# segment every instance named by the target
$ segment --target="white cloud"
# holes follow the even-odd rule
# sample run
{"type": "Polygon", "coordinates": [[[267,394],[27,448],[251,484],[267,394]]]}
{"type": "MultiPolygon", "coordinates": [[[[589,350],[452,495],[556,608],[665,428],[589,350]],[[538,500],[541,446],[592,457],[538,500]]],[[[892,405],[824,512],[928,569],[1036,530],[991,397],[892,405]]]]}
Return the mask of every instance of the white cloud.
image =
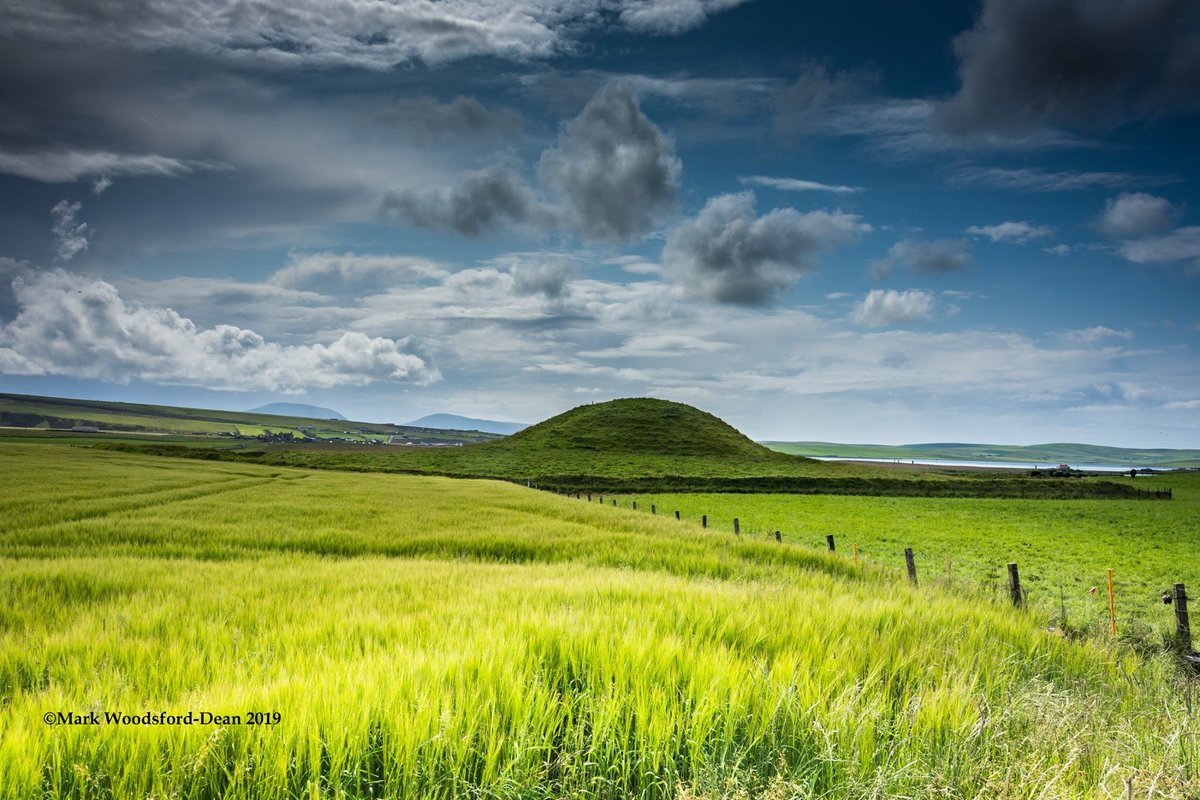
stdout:
{"type": "Polygon", "coordinates": [[[1200,226],[1189,226],[1179,228],[1165,235],[1121,243],[1120,252],[1127,259],[1136,263],[1148,263],[1193,260],[1193,266],[1200,265],[1200,226]]]}
{"type": "Polygon", "coordinates": [[[820,256],[855,239],[871,229],[859,216],[836,211],[814,211],[803,214],[791,208],[775,209],[761,216],[755,216],[755,195],[750,191],[712,197],[695,218],[684,220],[669,232],[662,256],[665,273],[695,295],[720,302],[751,306],[766,304],[801,277],[814,269],[820,256]]]}
{"type": "Polygon", "coordinates": [[[1068,255],[1072,250],[1071,246],[1063,243],[1061,243],[1056,245],[1044,248],[1043,251],[1050,254],[1062,257],[1068,255]]]}
{"type": "Polygon", "coordinates": [[[626,27],[635,32],[663,35],[674,35],[699,27],[707,21],[708,16],[741,4],[748,0],[625,0],[619,17],[626,27]]]}
{"type": "Polygon", "coordinates": [[[434,65],[476,56],[490,56],[521,61],[546,58],[573,49],[577,38],[587,31],[617,26],[641,33],[676,34],[703,24],[712,15],[744,0],[457,0],[453,3],[424,0],[383,0],[369,3],[352,0],[267,0],[249,4],[226,0],[195,0],[186,4],[155,0],[102,10],[64,0],[14,0],[0,9],[0,34],[64,43],[82,42],[142,50],[179,49],[238,60],[258,61],[281,65],[349,65],[382,70],[419,60],[434,65]]]}
{"type": "Polygon", "coordinates": [[[919,290],[909,290],[903,291],[875,289],[871,291],[855,309],[851,316],[852,320],[861,325],[879,327],[929,318],[935,305],[935,298],[930,292],[919,290]]]}
{"type": "Polygon", "coordinates": [[[878,279],[887,279],[898,265],[906,265],[923,274],[936,274],[964,269],[972,263],[966,240],[941,239],[928,241],[914,240],[902,240],[893,245],[883,259],[872,261],[869,266],[870,275],[878,279]]]}
{"type": "Polygon", "coordinates": [[[428,383],[441,379],[437,369],[424,357],[412,351],[412,342],[347,332],[326,344],[286,346],[268,341],[254,331],[225,324],[203,329],[170,308],[127,303],[110,283],[57,269],[15,277],[13,289],[19,313],[0,329],[0,371],[12,374],[53,374],[123,383],[136,379],[154,383],[191,385],[217,389],[297,392],[309,387],[360,386],[377,381],[428,383]]]}
{"type": "Polygon", "coordinates": [[[829,184],[808,180],[794,178],[763,176],[743,176],[738,179],[744,185],[767,187],[785,191],[821,191],[845,194],[862,191],[861,187],[857,187],[845,185],[829,184]]]}
{"type": "Polygon", "coordinates": [[[87,223],[78,222],[76,216],[82,208],[79,202],[71,203],[63,199],[51,209],[52,225],[52,234],[54,241],[55,260],[62,262],[69,262],[77,255],[88,248],[93,231],[87,223]]]}
{"type": "Polygon", "coordinates": [[[1127,329],[1118,330],[1101,325],[1097,325],[1086,329],[1069,330],[1064,333],[1064,338],[1071,342],[1083,344],[1093,344],[1104,341],[1110,341],[1115,339],[1124,340],[1131,340],[1133,335],[1131,331],[1127,329]]]}
{"type": "Polygon", "coordinates": [[[1145,193],[1122,193],[1118,197],[1107,200],[1098,222],[1100,230],[1112,239],[1125,239],[1141,237],[1159,233],[1171,227],[1179,213],[1167,199],[1145,193]]]}
{"type": "Polygon", "coordinates": [[[1025,243],[1034,239],[1047,237],[1053,233],[1053,229],[1047,226],[1037,226],[1025,221],[1007,221],[995,225],[979,226],[969,226],[965,232],[971,235],[988,237],[992,242],[1004,242],[1025,243]]]}
{"type": "Polygon", "coordinates": [[[61,150],[53,151],[14,152],[0,151],[0,172],[48,183],[72,182],[84,178],[95,178],[94,191],[99,194],[110,185],[114,176],[130,176],[177,177],[198,171],[229,169],[226,165],[213,162],[180,160],[159,155],[128,155],[102,151],[61,150]]]}

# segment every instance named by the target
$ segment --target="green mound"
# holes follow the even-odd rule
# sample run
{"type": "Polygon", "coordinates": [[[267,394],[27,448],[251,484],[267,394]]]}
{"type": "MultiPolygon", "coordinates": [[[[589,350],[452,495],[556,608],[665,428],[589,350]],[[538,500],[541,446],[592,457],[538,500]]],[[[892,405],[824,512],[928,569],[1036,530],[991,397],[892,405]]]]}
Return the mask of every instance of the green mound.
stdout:
{"type": "Polygon", "coordinates": [[[718,417],[686,404],[650,398],[630,398],[580,406],[503,439],[485,444],[489,450],[519,452],[536,450],[581,451],[597,453],[646,454],[668,456],[700,456],[732,458],[766,458],[777,461],[772,451],[754,442],[718,417]]]}

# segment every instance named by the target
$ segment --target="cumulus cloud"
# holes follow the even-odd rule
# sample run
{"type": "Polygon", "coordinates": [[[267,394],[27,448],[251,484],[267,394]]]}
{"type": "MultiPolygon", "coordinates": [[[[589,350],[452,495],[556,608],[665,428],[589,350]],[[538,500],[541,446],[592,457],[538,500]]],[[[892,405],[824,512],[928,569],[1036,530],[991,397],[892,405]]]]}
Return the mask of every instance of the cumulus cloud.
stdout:
{"type": "Polygon", "coordinates": [[[995,225],[979,226],[969,226],[965,232],[971,235],[986,237],[993,242],[1004,242],[1025,243],[1035,239],[1047,237],[1053,233],[1053,229],[1047,226],[1037,226],[1025,221],[1007,221],[995,225]]]}
{"type": "Polygon", "coordinates": [[[685,220],[669,232],[662,256],[663,266],[667,275],[682,284],[693,294],[720,302],[751,306],[766,304],[800,277],[814,269],[819,257],[830,250],[850,242],[871,229],[859,216],[835,211],[814,211],[803,214],[791,208],[775,209],[761,216],[755,216],[755,195],[748,191],[712,197],[695,218],[685,220]]]}
{"type": "Polygon", "coordinates": [[[678,193],[681,164],[674,154],[673,143],[642,112],[636,99],[626,85],[609,84],[598,91],[578,116],[564,126],[556,147],[543,152],[539,166],[540,178],[548,188],[560,193],[570,211],[572,223],[586,239],[625,241],[650,229],[660,214],[674,207],[678,193]]]}
{"type": "Polygon", "coordinates": [[[935,304],[935,298],[930,292],[919,290],[909,290],[903,291],[875,289],[871,291],[853,311],[851,319],[858,324],[873,327],[881,327],[894,324],[905,323],[928,318],[931,314],[935,304]]]}
{"type": "Polygon", "coordinates": [[[292,254],[288,265],[274,273],[269,280],[270,284],[281,288],[335,295],[347,290],[370,292],[380,291],[395,285],[429,279],[438,279],[450,274],[447,268],[431,260],[408,256],[357,254],[350,252],[339,254],[331,252],[320,252],[303,255],[292,254]]]}
{"type": "Polygon", "coordinates": [[[1019,191],[1040,192],[1072,191],[1096,188],[1116,189],[1134,186],[1155,186],[1180,182],[1180,178],[1169,175],[1142,174],[1126,172],[1056,172],[1035,168],[1014,169],[991,167],[967,167],[956,172],[950,179],[951,185],[964,186],[985,186],[1019,191]]]}
{"type": "Polygon", "coordinates": [[[62,262],[69,262],[77,255],[88,248],[93,231],[87,223],[78,222],[76,216],[81,209],[81,202],[70,203],[66,200],[61,200],[51,210],[55,260],[62,262]]]}
{"type": "Polygon", "coordinates": [[[140,50],[178,49],[239,60],[263,61],[282,65],[350,65],[380,70],[415,61],[438,64],[475,56],[492,56],[515,60],[541,59],[573,48],[577,37],[589,30],[622,27],[639,33],[676,34],[701,25],[712,15],[745,0],[460,0],[451,4],[418,0],[388,0],[366,3],[355,0],[261,0],[252,4],[229,0],[194,0],[188,3],[155,0],[109,5],[58,0],[14,0],[0,7],[0,34],[61,43],[86,43],[140,50]]]}
{"type": "Polygon", "coordinates": [[[809,180],[783,177],[761,176],[741,176],[738,181],[745,185],[766,187],[786,191],[820,191],[843,194],[854,193],[861,191],[861,187],[823,183],[809,180]]]}
{"type": "Polygon", "coordinates": [[[164,384],[178,384],[233,390],[301,391],[308,387],[360,386],[377,381],[430,383],[441,379],[436,367],[407,341],[347,332],[328,343],[286,346],[267,341],[256,332],[225,324],[203,329],[171,309],[126,302],[112,284],[57,269],[15,276],[12,285],[19,313],[0,328],[0,373],[40,375],[51,374],[126,383],[134,379],[164,384]]]}
{"type": "Polygon", "coordinates": [[[114,176],[132,176],[176,177],[199,171],[229,169],[226,165],[215,162],[176,159],[154,154],[135,155],[121,154],[103,151],[47,150],[16,152],[0,150],[0,172],[47,183],[60,183],[71,182],[84,178],[95,178],[94,192],[98,194],[110,185],[114,176]]]}
{"type": "Polygon", "coordinates": [[[904,265],[924,274],[936,274],[964,269],[971,264],[967,241],[963,240],[940,239],[931,241],[911,240],[901,240],[892,246],[885,257],[870,263],[870,273],[874,278],[883,279],[889,277],[897,266],[904,265]]]}
{"type": "Polygon", "coordinates": [[[472,173],[457,187],[422,192],[413,190],[390,193],[385,197],[381,208],[385,217],[399,218],[418,226],[457,232],[469,236],[477,236],[494,230],[507,223],[530,225],[546,225],[555,219],[553,213],[540,202],[533,191],[520,177],[505,169],[496,167],[472,173]]]}
{"type": "Polygon", "coordinates": [[[1200,5],[1172,0],[987,0],[974,27],[955,38],[954,48],[960,62],[960,91],[941,109],[941,122],[952,131],[1018,133],[1046,124],[1090,127],[1119,123],[1133,116],[1194,110],[1200,103],[1200,5]]]}
{"type": "Polygon", "coordinates": [[[1141,237],[1162,232],[1172,226],[1179,212],[1164,198],[1144,193],[1123,193],[1116,198],[1109,198],[1098,220],[1099,229],[1106,235],[1114,239],[1124,239],[1141,237]]]}

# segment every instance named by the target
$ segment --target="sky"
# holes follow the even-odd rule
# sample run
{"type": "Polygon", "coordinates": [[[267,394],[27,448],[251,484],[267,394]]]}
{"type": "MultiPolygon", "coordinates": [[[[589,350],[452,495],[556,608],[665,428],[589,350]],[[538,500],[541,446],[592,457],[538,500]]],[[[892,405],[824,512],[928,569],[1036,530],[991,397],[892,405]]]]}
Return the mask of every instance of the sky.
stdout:
{"type": "Polygon", "coordinates": [[[353,419],[402,423],[436,411],[531,423],[584,403],[641,395],[690,402],[759,439],[858,442],[1080,442],[1135,447],[1200,447],[1200,3],[1183,0],[1019,0],[803,3],[770,0],[9,0],[0,5],[0,389],[10,392],[236,409],[282,400],[330,407],[353,419]]]}

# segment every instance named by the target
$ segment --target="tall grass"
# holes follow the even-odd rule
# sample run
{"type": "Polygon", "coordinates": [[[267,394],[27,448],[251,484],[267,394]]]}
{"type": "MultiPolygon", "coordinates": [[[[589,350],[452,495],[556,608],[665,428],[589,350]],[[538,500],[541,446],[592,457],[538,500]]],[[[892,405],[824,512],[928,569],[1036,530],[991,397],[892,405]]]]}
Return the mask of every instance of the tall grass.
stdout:
{"type": "Polygon", "coordinates": [[[1200,792],[1200,733],[1180,675],[1169,658],[1049,635],[1031,614],[933,588],[912,588],[879,571],[800,546],[734,540],[729,534],[491,482],[259,469],[44,447],[0,447],[6,477],[0,497],[0,798],[394,798],[1101,797],[1117,794],[1131,777],[1137,796],[1190,798],[1200,792]],[[57,711],[281,712],[278,725],[47,726],[42,714],[57,711]]]}

